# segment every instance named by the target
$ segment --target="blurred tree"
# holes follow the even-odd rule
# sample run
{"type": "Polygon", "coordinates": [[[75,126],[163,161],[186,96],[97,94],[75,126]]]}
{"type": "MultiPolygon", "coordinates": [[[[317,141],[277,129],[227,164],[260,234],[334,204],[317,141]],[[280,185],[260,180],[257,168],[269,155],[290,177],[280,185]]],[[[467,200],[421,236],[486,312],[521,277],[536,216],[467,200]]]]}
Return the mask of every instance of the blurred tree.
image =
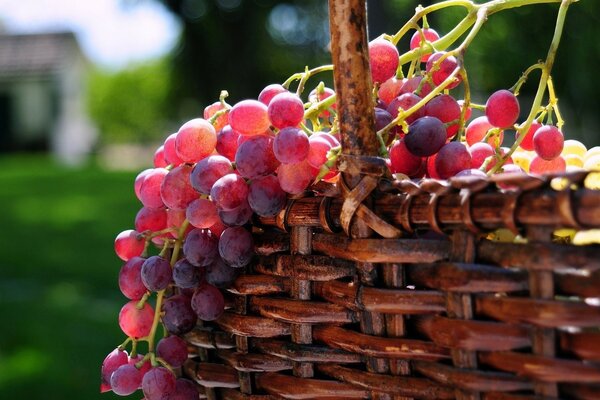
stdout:
{"type": "Polygon", "coordinates": [[[167,60],[157,60],[157,61],[115,72],[109,72],[98,70],[93,71],[89,79],[88,106],[91,116],[101,131],[101,140],[105,142],[145,142],[161,140],[168,134],[167,128],[174,123],[169,121],[170,111],[168,100],[171,87],[169,71],[169,66],[167,60]]]}

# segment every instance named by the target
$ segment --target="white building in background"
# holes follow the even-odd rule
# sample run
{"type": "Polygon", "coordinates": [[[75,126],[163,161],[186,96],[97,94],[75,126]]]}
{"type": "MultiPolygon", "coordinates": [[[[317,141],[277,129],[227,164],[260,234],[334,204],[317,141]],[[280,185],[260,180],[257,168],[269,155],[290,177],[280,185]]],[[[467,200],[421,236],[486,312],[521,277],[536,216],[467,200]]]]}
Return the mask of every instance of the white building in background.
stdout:
{"type": "Polygon", "coordinates": [[[72,32],[53,33],[18,35],[0,34],[0,153],[19,151],[49,151],[64,163],[75,164],[84,161],[93,148],[97,138],[97,130],[86,114],[85,81],[88,64],[72,32]]]}

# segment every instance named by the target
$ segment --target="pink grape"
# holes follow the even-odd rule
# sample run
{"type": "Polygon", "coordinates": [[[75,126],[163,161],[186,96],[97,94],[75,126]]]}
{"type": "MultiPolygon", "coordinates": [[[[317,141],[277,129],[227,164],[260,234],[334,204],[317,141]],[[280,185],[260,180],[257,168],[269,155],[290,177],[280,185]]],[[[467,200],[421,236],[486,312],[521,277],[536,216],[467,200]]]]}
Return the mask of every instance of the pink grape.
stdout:
{"type": "Polygon", "coordinates": [[[198,194],[191,185],[190,176],[192,169],[190,165],[184,164],[174,168],[165,176],[160,188],[160,192],[163,203],[170,209],[184,209],[194,200],[198,198],[198,194]]]}
{"type": "Polygon", "coordinates": [[[191,305],[198,318],[204,321],[213,321],[219,318],[223,314],[225,305],[223,295],[219,289],[205,282],[196,289],[191,300],[191,305]]]}
{"type": "Polygon", "coordinates": [[[172,269],[168,260],[159,256],[151,256],[143,263],[141,271],[141,277],[145,287],[150,291],[158,292],[158,291],[166,289],[171,281],[172,275],[172,269]]]}
{"type": "Polygon", "coordinates": [[[233,129],[244,135],[261,135],[270,127],[270,121],[268,115],[268,109],[266,105],[256,100],[243,100],[235,104],[229,112],[229,123],[233,129]]]}
{"type": "MultiPolygon", "coordinates": [[[[323,87],[323,90],[317,94],[317,89],[313,89],[309,94],[308,98],[310,103],[316,103],[324,100],[330,97],[335,94],[333,89],[327,87],[323,87]]],[[[319,115],[320,118],[328,118],[330,115],[330,111],[326,110],[319,115]]],[[[336,109],[337,107],[336,102],[329,108],[336,109]]]]}
{"type": "Polygon", "coordinates": [[[384,103],[388,104],[395,98],[400,95],[400,91],[403,84],[404,84],[405,80],[399,80],[394,76],[393,76],[381,84],[378,91],[378,95],[379,99],[383,101],[384,103]]]}
{"type": "MultiPolygon", "coordinates": [[[[167,228],[174,230],[169,233],[173,238],[177,238],[179,233],[180,228],[183,224],[186,218],[186,210],[179,210],[169,209],[166,210],[167,216],[167,228]]],[[[189,224],[184,233],[182,237],[186,237],[187,235],[194,227],[189,224]]]]}
{"type": "Polygon", "coordinates": [[[205,194],[210,194],[210,191],[215,182],[220,178],[234,171],[231,161],[225,157],[220,155],[211,155],[198,162],[193,169],[190,176],[190,181],[193,188],[200,193],[205,194]]]}
{"type": "MultiPolygon", "coordinates": [[[[320,135],[311,135],[309,138],[309,149],[308,154],[306,158],[309,164],[315,168],[320,168],[327,160],[327,156],[328,152],[332,149],[332,146],[328,140],[320,135]]],[[[386,113],[388,113],[384,110],[380,110],[386,113]]],[[[390,123],[391,121],[391,115],[390,117],[390,123]]]]}
{"type": "Polygon", "coordinates": [[[167,400],[171,393],[175,392],[176,384],[176,376],[170,371],[163,367],[156,367],[147,372],[143,377],[142,382],[142,390],[146,399],[147,400],[167,400]]]}
{"type": "Polygon", "coordinates": [[[149,335],[152,327],[154,316],[154,310],[147,302],[143,304],[141,309],[137,309],[137,301],[132,300],[124,305],[120,311],[118,320],[121,330],[128,336],[137,339],[145,337],[149,335]]]}
{"type": "Polygon", "coordinates": [[[222,259],[229,265],[236,268],[240,268],[246,266],[250,261],[254,253],[253,241],[251,233],[243,227],[230,227],[223,232],[219,240],[219,253],[222,259]]]}
{"type": "Polygon", "coordinates": [[[277,95],[281,93],[290,92],[280,84],[269,84],[261,91],[258,97],[258,101],[259,101],[267,106],[269,106],[271,100],[277,95]]]}
{"type": "Polygon", "coordinates": [[[292,194],[300,194],[306,189],[316,176],[316,170],[306,160],[301,162],[293,164],[281,164],[278,170],[277,175],[281,188],[286,192],[292,194]]]}
{"type": "MultiPolygon", "coordinates": [[[[427,60],[426,69],[427,73],[431,73],[432,80],[435,85],[438,86],[447,79],[458,66],[458,60],[453,56],[449,56],[437,64],[439,67],[434,68],[434,66],[438,60],[446,54],[446,52],[436,52],[427,60]]],[[[459,85],[461,81],[459,74],[454,79],[445,89],[452,89],[459,85]]]]}
{"type": "Polygon", "coordinates": [[[124,296],[131,300],[140,300],[146,292],[147,290],[142,281],[141,276],[141,269],[145,259],[141,257],[133,257],[123,265],[119,273],[118,279],[119,287],[124,296]]]}
{"type": "Polygon", "coordinates": [[[140,236],[139,232],[132,230],[125,230],[118,234],[115,239],[114,246],[115,252],[119,258],[124,261],[128,261],[130,259],[141,255],[145,247],[145,240],[140,236]]]}
{"type": "Polygon", "coordinates": [[[280,162],[288,164],[301,162],[307,158],[310,146],[308,136],[301,129],[293,127],[288,127],[281,130],[275,138],[273,145],[273,150],[276,157],[280,162]]]}
{"type": "Polygon", "coordinates": [[[222,233],[227,227],[221,220],[220,220],[210,227],[209,228],[209,229],[213,235],[214,236],[218,238],[219,238],[222,233]]]}
{"type": "MultiPolygon", "coordinates": [[[[478,142],[469,147],[469,151],[471,155],[471,168],[476,169],[480,168],[488,157],[495,155],[495,151],[490,144],[483,142],[478,142]]],[[[493,161],[488,164],[487,171],[496,163],[493,161]]]]}
{"type": "Polygon", "coordinates": [[[520,108],[518,100],[514,94],[507,90],[503,89],[495,92],[489,97],[486,103],[485,113],[489,121],[493,126],[501,128],[508,128],[513,126],[519,116],[520,108]]]}
{"type": "Polygon", "coordinates": [[[154,168],[145,175],[140,187],[140,195],[139,197],[143,205],[150,208],[159,208],[164,207],[164,204],[161,195],[160,189],[165,177],[169,172],[166,168],[154,168]]]}
{"type": "Polygon", "coordinates": [[[217,136],[217,140],[216,149],[219,154],[225,157],[231,161],[234,161],[236,152],[238,147],[238,141],[240,134],[232,129],[230,125],[226,125],[218,132],[217,136]]]}
{"type": "Polygon", "coordinates": [[[531,161],[529,169],[529,173],[542,174],[561,173],[566,170],[566,163],[563,157],[559,156],[551,160],[545,160],[539,156],[535,156],[531,161]]]}
{"type": "Polygon", "coordinates": [[[198,390],[195,384],[191,381],[183,378],[179,378],[176,382],[176,388],[174,392],[170,394],[168,400],[198,400],[199,394],[198,390]]]}
{"type": "Polygon", "coordinates": [[[181,335],[191,331],[195,327],[197,320],[197,316],[191,307],[190,298],[183,295],[176,295],[166,299],[163,304],[162,310],[163,312],[162,321],[168,332],[177,335],[181,335]]]}
{"type": "Polygon", "coordinates": [[[405,140],[402,139],[395,142],[391,147],[389,151],[391,166],[391,173],[401,173],[410,176],[414,175],[421,168],[422,158],[414,155],[406,148],[405,140]]]}
{"type": "MultiPolygon", "coordinates": [[[[139,370],[142,374],[142,376],[148,371],[152,368],[151,361],[148,359],[141,364],[141,366],[139,370]]],[[[129,356],[128,363],[130,365],[135,365],[137,364],[144,359],[144,355],[140,354],[138,354],[134,357],[129,356]]],[[[140,387],[138,388],[141,388],[141,384],[140,382],[140,387]]]]}
{"type": "MultiPolygon", "coordinates": [[[[406,93],[401,95],[392,101],[388,106],[387,110],[393,118],[397,117],[399,113],[399,109],[406,111],[419,102],[422,98],[412,93],[406,93]]],[[[410,124],[414,121],[424,116],[424,109],[420,108],[405,119],[408,124],[410,124]]]]}
{"type": "Polygon", "coordinates": [[[200,118],[195,118],[182,125],[177,133],[175,145],[177,154],[183,162],[192,163],[197,162],[211,154],[215,149],[217,141],[217,137],[215,129],[207,120],[200,118]]]}
{"type": "Polygon", "coordinates": [[[321,137],[328,141],[330,143],[332,147],[336,147],[340,146],[340,143],[337,137],[327,132],[325,132],[320,131],[312,134],[311,137],[321,137]]]}
{"type": "Polygon", "coordinates": [[[207,199],[196,199],[189,204],[186,210],[186,218],[195,228],[208,228],[216,223],[219,219],[216,206],[213,202],[207,199]]]}
{"type": "Polygon", "coordinates": [[[153,159],[153,164],[155,168],[163,168],[168,166],[168,164],[165,158],[164,149],[164,145],[160,145],[155,152],[153,159]]]}
{"type": "Polygon", "coordinates": [[[275,156],[273,149],[273,137],[262,135],[253,137],[239,145],[235,158],[237,170],[241,176],[247,179],[253,179],[262,176],[272,174],[275,172],[280,163],[275,156]]]}
{"type": "Polygon", "coordinates": [[[225,175],[217,180],[211,189],[210,195],[217,207],[227,211],[232,210],[240,206],[246,201],[248,194],[248,186],[243,177],[233,173],[225,175]]]}
{"type": "Polygon", "coordinates": [[[471,155],[464,144],[459,142],[449,142],[440,149],[436,157],[435,166],[436,171],[442,179],[447,179],[455,175],[461,171],[471,168],[471,155]]]}
{"type": "Polygon", "coordinates": [[[188,235],[184,242],[183,249],[183,253],[189,262],[196,266],[206,266],[213,262],[218,253],[218,238],[212,235],[211,230],[201,229],[193,229],[188,235]]]}
{"type": "Polygon", "coordinates": [[[172,272],[173,280],[176,286],[183,289],[195,288],[200,282],[203,277],[204,273],[204,268],[200,268],[193,265],[187,259],[183,258],[174,263],[172,272]]]}
{"type": "Polygon", "coordinates": [[[137,175],[134,181],[134,191],[137,198],[141,201],[141,192],[140,194],[142,184],[145,178],[152,170],[154,169],[150,168],[142,171],[137,175]]]}
{"type": "Polygon", "coordinates": [[[557,127],[550,125],[546,125],[538,128],[533,137],[534,150],[538,156],[546,160],[551,160],[559,156],[563,150],[564,142],[564,138],[562,132],[557,127]]]}
{"type": "Polygon", "coordinates": [[[231,210],[227,210],[217,209],[218,216],[221,222],[227,226],[239,226],[243,225],[247,223],[251,220],[252,214],[252,210],[247,200],[245,200],[240,206],[235,208],[231,210]]]}
{"type": "MultiPolygon", "coordinates": [[[[452,96],[445,94],[440,94],[428,102],[425,106],[424,113],[425,115],[435,117],[445,124],[460,118],[461,113],[461,109],[457,101],[452,96]]],[[[458,122],[455,123],[446,127],[447,138],[452,138],[458,131],[458,122]]]]}
{"type": "Polygon", "coordinates": [[[439,151],[446,141],[447,136],[445,127],[441,121],[434,117],[426,116],[418,119],[409,125],[409,129],[408,134],[404,137],[406,147],[410,153],[416,156],[423,157],[431,156],[439,151]]]}
{"type": "MultiPolygon", "coordinates": [[[[434,29],[428,28],[423,28],[421,31],[427,42],[433,42],[437,41],[440,37],[438,33],[434,29]]],[[[415,32],[411,38],[410,43],[410,49],[413,50],[421,46],[422,36],[419,31],[415,31],[415,32]]],[[[427,62],[431,55],[432,54],[426,54],[421,57],[421,62],[427,62]]]]}
{"type": "MultiPolygon", "coordinates": [[[[203,112],[203,118],[208,121],[218,112],[226,108],[220,101],[212,104],[206,107],[203,112]]],[[[228,122],[228,111],[227,111],[220,115],[219,115],[213,123],[214,130],[217,132],[221,130],[228,122]]]]}
{"type": "MultiPolygon", "coordinates": [[[[533,138],[536,131],[543,126],[543,125],[538,122],[534,120],[531,125],[520,144],[520,147],[528,151],[533,151],[534,149],[534,145],[533,138]]],[[[515,139],[519,139],[518,130],[516,133],[515,139]]]]}
{"type": "Polygon", "coordinates": [[[432,85],[427,81],[423,83],[423,76],[415,76],[406,80],[405,80],[400,90],[399,96],[406,93],[414,93],[421,97],[427,96],[433,89],[432,85]]]}
{"type": "MultiPolygon", "coordinates": [[[[486,116],[481,116],[472,120],[467,126],[465,132],[466,140],[468,145],[471,146],[478,142],[482,141],[486,135],[489,130],[494,128],[494,126],[490,124],[486,116]]],[[[487,139],[487,143],[494,147],[497,139],[500,144],[502,144],[504,136],[501,129],[497,137],[491,136],[487,139]]]]}
{"type": "Polygon", "coordinates": [[[110,380],[110,384],[115,394],[122,396],[127,396],[135,392],[141,385],[143,374],[134,365],[124,364],[115,370],[111,376],[110,380]]]}
{"type": "Polygon", "coordinates": [[[173,133],[167,137],[164,143],[164,157],[167,163],[174,166],[180,165],[183,161],[178,155],[176,149],[176,139],[177,133],[173,133]]]}
{"type": "MultiPolygon", "coordinates": [[[[467,121],[471,118],[472,113],[472,109],[471,107],[467,107],[465,114],[464,120],[467,121]]],[[[461,114],[465,106],[465,101],[463,100],[458,100],[457,103],[458,103],[461,110],[461,114]]]]}
{"type": "Polygon", "coordinates": [[[369,43],[369,56],[372,79],[374,83],[382,83],[396,74],[399,62],[399,53],[395,45],[390,42],[390,41],[382,39],[375,39],[369,43]]]}
{"type": "Polygon", "coordinates": [[[141,232],[147,231],[156,232],[166,229],[167,223],[167,214],[165,209],[161,208],[154,208],[142,207],[136,215],[135,220],[135,227],[136,231],[141,232]]]}
{"type": "Polygon", "coordinates": [[[229,287],[238,275],[241,270],[242,269],[230,267],[221,257],[217,257],[217,259],[210,265],[206,267],[206,274],[205,276],[206,282],[214,286],[221,288],[229,287]]]}
{"type": "Polygon", "coordinates": [[[275,216],[279,211],[285,207],[287,199],[287,195],[282,189],[276,176],[271,175],[252,180],[249,186],[248,202],[253,211],[260,216],[267,217],[275,216]]]}
{"type": "Polygon", "coordinates": [[[101,367],[101,392],[105,392],[110,390],[110,378],[113,372],[118,368],[123,365],[127,364],[128,360],[128,355],[126,351],[115,348],[112,352],[107,355],[104,360],[101,367]]]}
{"type": "Polygon", "coordinates": [[[268,115],[272,125],[279,129],[298,126],[304,118],[304,105],[299,96],[293,93],[285,92],[273,97],[268,106],[268,115]]]}
{"type": "Polygon", "coordinates": [[[188,354],[186,341],[177,336],[169,336],[163,338],[158,342],[156,350],[157,356],[163,359],[172,367],[177,368],[183,365],[183,364],[187,359],[188,354]]]}

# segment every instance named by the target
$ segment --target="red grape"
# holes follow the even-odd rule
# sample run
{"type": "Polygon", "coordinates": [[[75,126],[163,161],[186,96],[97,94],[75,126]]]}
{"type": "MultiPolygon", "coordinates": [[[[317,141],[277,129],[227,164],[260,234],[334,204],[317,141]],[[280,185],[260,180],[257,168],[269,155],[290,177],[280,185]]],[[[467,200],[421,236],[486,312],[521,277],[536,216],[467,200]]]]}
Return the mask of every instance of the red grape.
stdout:
{"type": "Polygon", "coordinates": [[[217,138],[215,128],[205,119],[197,118],[189,121],[180,127],[176,137],[176,151],[181,160],[190,163],[196,162],[210,155],[215,149],[217,138]]]}
{"type": "Polygon", "coordinates": [[[171,209],[184,209],[194,200],[198,198],[198,194],[191,185],[190,176],[192,169],[190,165],[184,164],[174,168],[165,176],[160,189],[161,198],[166,206],[171,209]]]}
{"type": "Polygon", "coordinates": [[[143,374],[134,365],[124,364],[115,370],[111,376],[110,380],[110,384],[115,394],[122,396],[127,396],[135,392],[141,385],[143,374]]]}
{"type": "Polygon", "coordinates": [[[437,154],[437,153],[427,158],[426,167],[427,172],[427,176],[433,179],[441,179],[441,178],[437,172],[435,166],[435,162],[437,154]]]}
{"type": "Polygon", "coordinates": [[[191,300],[191,305],[198,318],[204,321],[212,321],[218,319],[223,313],[225,304],[223,296],[219,289],[205,282],[196,289],[191,300]]]}
{"type": "Polygon", "coordinates": [[[268,106],[268,115],[272,125],[279,129],[298,126],[304,117],[304,105],[299,96],[293,93],[285,92],[273,97],[268,106]]]}
{"type": "Polygon", "coordinates": [[[243,225],[247,223],[251,220],[252,214],[252,210],[247,200],[243,200],[245,201],[238,207],[231,210],[216,209],[220,220],[224,225],[229,226],[239,226],[243,225]]]}
{"type": "Polygon", "coordinates": [[[309,140],[307,135],[301,129],[293,127],[289,127],[281,130],[275,138],[273,145],[273,150],[276,157],[280,162],[288,164],[301,162],[307,158],[309,150],[309,140]]]}
{"type": "Polygon", "coordinates": [[[269,106],[271,100],[277,95],[281,93],[285,93],[289,91],[280,84],[269,84],[261,91],[258,97],[258,101],[259,101],[267,106],[269,106]]]}
{"type": "Polygon", "coordinates": [[[162,183],[165,177],[170,172],[164,168],[154,168],[145,175],[140,187],[140,195],[139,197],[143,205],[150,208],[158,208],[165,207],[160,192],[162,183]]]}
{"type": "Polygon", "coordinates": [[[434,117],[425,116],[416,120],[411,124],[410,124],[408,133],[404,138],[406,147],[413,155],[421,157],[431,156],[439,151],[446,141],[447,137],[444,125],[440,120],[434,117]]]}
{"type": "Polygon", "coordinates": [[[435,166],[436,171],[442,179],[447,179],[455,175],[461,171],[471,168],[471,156],[465,145],[459,142],[449,142],[440,149],[436,157],[435,166]]]}
{"type": "Polygon", "coordinates": [[[253,211],[260,216],[267,217],[274,216],[285,207],[287,198],[286,193],[282,189],[276,176],[272,175],[266,176],[252,180],[249,186],[248,202],[253,211]]]}
{"type": "Polygon", "coordinates": [[[152,327],[154,316],[154,310],[147,302],[143,304],[141,309],[137,309],[137,301],[132,300],[123,306],[119,314],[119,325],[122,331],[128,336],[137,339],[145,337],[149,335],[152,327]]]}
{"type": "Polygon", "coordinates": [[[495,92],[487,99],[485,112],[489,121],[493,126],[501,128],[509,128],[513,126],[519,116],[520,108],[518,100],[514,94],[507,90],[503,89],[495,92]]]}
{"type": "Polygon", "coordinates": [[[232,129],[230,125],[226,125],[218,132],[217,136],[217,140],[216,149],[219,154],[225,157],[231,161],[234,161],[236,152],[238,147],[238,141],[240,134],[232,129]]]}
{"type": "Polygon", "coordinates": [[[164,145],[160,145],[155,152],[153,159],[153,164],[155,168],[163,168],[168,166],[168,164],[165,158],[164,149],[164,145]]]}
{"type": "Polygon", "coordinates": [[[196,266],[206,266],[213,262],[217,254],[218,238],[212,235],[211,231],[206,229],[193,229],[188,235],[184,242],[183,249],[184,254],[190,263],[196,266]]]}
{"type": "MultiPolygon", "coordinates": [[[[317,94],[317,89],[313,89],[309,94],[308,98],[310,103],[316,103],[321,101],[335,94],[333,89],[327,87],[323,87],[323,90],[317,94]]],[[[325,110],[318,116],[321,118],[327,118],[331,115],[329,111],[325,110]]],[[[330,108],[336,109],[337,107],[335,102],[330,108]]]]}
{"type": "Polygon", "coordinates": [[[529,171],[531,173],[540,174],[561,173],[566,170],[566,163],[563,157],[559,156],[551,160],[545,160],[539,156],[535,156],[532,160],[530,164],[529,171]]]}
{"type": "Polygon", "coordinates": [[[184,162],[178,155],[176,149],[176,139],[177,133],[173,133],[167,137],[164,143],[164,157],[167,163],[173,166],[179,165],[184,162]]]}
{"type": "MultiPolygon", "coordinates": [[[[435,117],[445,124],[460,118],[461,113],[461,109],[457,101],[452,96],[445,94],[440,94],[431,100],[425,105],[424,112],[425,115],[435,117]]],[[[459,126],[457,121],[456,123],[446,127],[447,138],[452,138],[458,131],[459,126]]]]}
{"type": "Polygon", "coordinates": [[[190,178],[191,184],[194,189],[200,193],[205,194],[209,194],[212,187],[217,180],[225,175],[233,172],[233,166],[229,159],[220,155],[211,155],[198,162],[192,170],[190,178]]]}
{"type": "Polygon", "coordinates": [[[147,372],[143,377],[142,382],[142,389],[146,400],[167,400],[170,394],[174,392],[176,387],[176,376],[170,371],[163,367],[156,367],[147,372]]]}
{"type": "MultiPolygon", "coordinates": [[[[486,116],[481,116],[474,119],[470,122],[466,128],[465,133],[467,144],[470,146],[475,145],[474,144],[483,140],[489,130],[494,128],[494,126],[490,124],[486,116]]],[[[496,140],[502,145],[504,135],[501,129],[497,138],[493,135],[487,139],[487,143],[494,147],[496,146],[496,140]]]]}
{"type": "Polygon", "coordinates": [[[299,194],[303,192],[315,178],[318,172],[306,160],[301,162],[292,164],[281,164],[278,169],[277,175],[281,188],[286,192],[292,194],[299,194]]]}
{"type": "Polygon", "coordinates": [[[123,265],[119,273],[118,281],[120,289],[124,296],[131,300],[140,300],[147,290],[142,281],[141,274],[141,269],[145,259],[140,257],[133,257],[123,265]]]}
{"type": "Polygon", "coordinates": [[[199,396],[198,390],[193,382],[187,379],[179,378],[176,382],[176,388],[174,392],[170,394],[168,400],[198,400],[199,396]]]}
{"type": "Polygon", "coordinates": [[[257,177],[272,174],[275,172],[280,163],[275,156],[273,149],[273,137],[261,135],[255,136],[240,144],[236,153],[235,158],[237,171],[245,178],[249,179],[253,179],[257,177]]]}
{"type": "MultiPolygon", "coordinates": [[[[167,228],[174,229],[169,234],[174,238],[178,238],[180,228],[184,222],[186,218],[186,210],[179,210],[169,209],[166,211],[167,215],[167,228]]],[[[183,235],[184,238],[189,233],[193,229],[193,225],[189,225],[183,235]]]]}
{"type": "Polygon", "coordinates": [[[403,84],[404,84],[405,80],[399,80],[394,76],[393,76],[381,84],[378,91],[378,95],[379,99],[383,101],[385,104],[389,104],[393,99],[400,95],[400,91],[403,84]]]}
{"type": "Polygon", "coordinates": [[[169,336],[163,338],[158,342],[156,350],[156,355],[166,361],[171,367],[176,368],[180,367],[187,359],[188,354],[186,341],[177,336],[169,336]]]}
{"type": "MultiPolygon", "coordinates": [[[[410,49],[413,50],[421,46],[421,42],[424,36],[426,41],[431,42],[435,42],[440,38],[439,34],[433,29],[429,28],[423,28],[420,32],[416,30],[411,38],[410,43],[410,49]]],[[[431,55],[432,54],[426,54],[421,57],[421,62],[427,62],[431,55]]]]}
{"type": "Polygon", "coordinates": [[[105,392],[110,390],[110,379],[113,372],[118,368],[123,365],[127,364],[128,360],[128,355],[126,351],[115,348],[112,352],[107,355],[104,360],[101,367],[101,392],[105,392]]]}
{"type": "MultiPolygon", "coordinates": [[[[471,168],[476,169],[480,168],[488,157],[495,155],[495,151],[490,144],[483,142],[478,142],[469,147],[469,151],[471,155],[471,168]]],[[[486,170],[488,170],[492,167],[492,163],[489,163],[486,170]]]]}
{"type": "Polygon", "coordinates": [[[382,39],[375,39],[369,43],[369,56],[372,79],[374,83],[382,83],[396,74],[399,62],[399,53],[395,45],[390,42],[390,41],[382,39]]]}
{"type": "Polygon", "coordinates": [[[260,135],[270,128],[270,121],[268,115],[268,110],[266,105],[256,100],[249,99],[241,101],[234,105],[230,111],[229,116],[229,123],[233,129],[244,135],[260,135]]]}
{"type": "MultiPolygon", "coordinates": [[[[399,113],[399,109],[406,111],[419,102],[422,98],[412,93],[404,93],[392,101],[388,106],[387,110],[393,118],[397,117],[399,113]]],[[[424,112],[424,108],[420,108],[409,116],[405,118],[406,122],[409,124],[425,115],[424,112]]]]}
{"type": "Polygon", "coordinates": [[[216,206],[213,202],[207,199],[196,199],[189,204],[186,210],[186,218],[195,228],[208,228],[216,223],[219,218],[216,206]]]}
{"type": "Polygon", "coordinates": [[[389,151],[389,155],[391,164],[391,173],[401,173],[410,176],[414,175],[421,168],[422,158],[414,155],[406,148],[405,140],[402,139],[395,142],[391,147],[389,151]]]}
{"type": "Polygon", "coordinates": [[[141,201],[141,192],[140,194],[142,184],[145,178],[152,170],[154,169],[150,168],[142,171],[136,176],[134,183],[134,191],[137,198],[141,201]]]}
{"type": "MultiPolygon", "coordinates": [[[[436,52],[427,60],[426,69],[427,73],[431,73],[432,80],[435,85],[438,86],[448,78],[458,66],[458,60],[453,56],[447,56],[445,59],[438,63],[438,67],[434,67],[437,61],[447,53],[445,52],[436,52]]],[[[453,89],[461,83],[460,75],[456,75],[453,81],[445,89],[453,89]]]]}
{"type": "Polygon", "coordinates": [[[141,232],[147,231],[156,232],[160,231],[165,229],[167,225],[167,216],[166,209],[162,208],[154,208],[142,207],[136,215],[135,220],[135,227],[136,231],[141,232]]]}
{"type": "Polygon", "coordinates": [[[533,137],[534,150],[538,156],[546,160],[551,160],[559,156],[563,150],[564,142],[564,138],[562,132],[557,127],[550,125],[546,125],[538,128],[533,137]]]}
{"type": "MultiPolygon", "coordinates": [[[[543,126],[543,125],[538,122],[534,120],[520,144],[520,147],[528,151],[533,151],[534,147],[533,138],[536,131],[543,126]]],[[[519,135],[517,130],[516,134],[515,139],[518,139],[519,135]]]]}
{"type": "Polygon", "coordinates": [[[114,246],[115,252],[119,258],[120,258],[124,261],[127,261],[132,258],[138,256],[142,254],[145,247],[145,241],[137,231],[133,230],[125,230],[118,234],[115,239],[114,246]]]}
{"type": "MultiPolygon", "coordinates": [[[[203,112],[203,118],[208,121],[212,117],[218,112],[226,108],[220,101],[212,104],[206,107],[203,112]]],[[[224,112],[224,113],[217,117],[213,124],[214,130],[219,132],[228,122],[228,111],[224,112]]]]}
{"type": "Polygon", "coordinates": [[[415,76],[406,80],[405,80],[400,90],[400,95],[406,93],[414,93],[421,97],[427,96],[434,89],[429,82],[423,82],[423,76],[415,76]]]}
{"type": "Polygon", "coordinates": [[[247,200],[248,192],[248,186],[244,178],[236,174],[231,173],[223,176],[216,181],[211,189],[210,196],[218,208],[228,211],[236,208],[243,204],[247,200]]]}

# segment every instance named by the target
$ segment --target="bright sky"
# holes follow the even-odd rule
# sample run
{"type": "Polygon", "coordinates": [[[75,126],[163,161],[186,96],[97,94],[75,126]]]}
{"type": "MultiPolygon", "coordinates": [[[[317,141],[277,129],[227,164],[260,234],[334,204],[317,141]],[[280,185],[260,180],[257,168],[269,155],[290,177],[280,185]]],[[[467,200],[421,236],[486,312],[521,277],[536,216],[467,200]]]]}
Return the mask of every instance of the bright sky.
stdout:
{"type": "Polygon", "coordinates": [[[141,61],[157,57],[169,51],[176,43],[181,27],[177,20],[160,4],[151,0],[0,0],[0,22],[8,32],[16,32],[20,33],[63,30],[68,29],[74,31],[84,52],[91,61],[106,67],[117,69],[123,67],[130,62],[141,61]]]}

